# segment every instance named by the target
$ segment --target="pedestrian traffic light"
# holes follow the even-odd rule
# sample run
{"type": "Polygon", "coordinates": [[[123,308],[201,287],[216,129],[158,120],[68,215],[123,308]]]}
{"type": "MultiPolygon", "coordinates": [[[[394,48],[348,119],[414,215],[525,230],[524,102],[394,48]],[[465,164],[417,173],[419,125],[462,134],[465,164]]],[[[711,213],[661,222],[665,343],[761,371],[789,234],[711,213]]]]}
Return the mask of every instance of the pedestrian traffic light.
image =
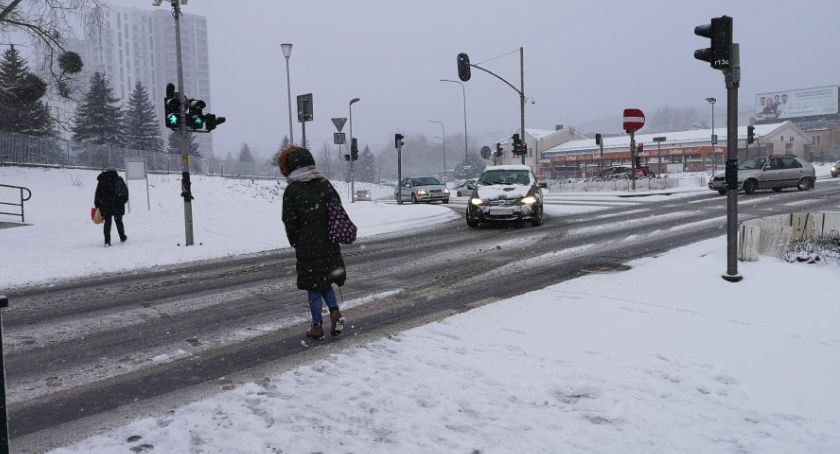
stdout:
{"type": "Polygon", "coordinates": [[[358,160],[358,150],[357,139],[352,137],[351,142],[351,160],[354,161],[358,160]]]}
{"type": "Polygon", "coordinates": [[[596,133],[595,136],[595,141],[596,145],[602,145],[602,136],[600,133],[596,133]]]}
{"type": "Polygon", "coordinates": [[[644,145],[643,143],[639,143],[637,146],[637,149],[638,153],[642,153],[644,150],[644,145]]]}
{"type": "Polygon", "coordinates": [[[164,99],[165,114],[164,119],[166,127],[170,129],[176,129],[181,126],[180,103],[180,94],[176,92],[173,84],[169,83],[166,87],[166,95],[164,99]]]}
{"type": "Polygon", "coordinates": [[[207,114],[203,116],[206,130],[209,132],[213,130],[220,124],[224,123],[227,119],[224,117],[218,117],[213,114],[207,114]]]}
{"type": "Polygon", "coordinates": [[[699,49],[695,51],[694,55],[696,59],[709,62],[712,68],[717,69],[727,69],[731,67],[730,56],[730,51],[732,43],[732,31],[733,25],[732,18],[728,16],[720,16],[722,17],[712,18],[710,24],[696,26],[695,31],[696,35],[711,39],[711,47],[703,49],[699,49]]]}
{"type": "Polygon", "coordinates": [[[399,148],[404,145],[404,141],[403,143],[404,136],[402,134],[396,133],[395,136],[395,148],[399,148]]]}
{"type": "Polygon", "coordinates": [[[748,127],[747,125],[747,144],[753,144],[755,141],[755,128],[753,125],[749,125],[748,127]]]}
{"type": "Polygon", "coordinates": [[[503,155],[503,149],[500,143],[496,143],[496,157],[502,157],[503,155]]]}
{"type": "Polygon", "coordinates": [[[202,109],[206,107],[206,103],[201,100],[189,100],[187,118],[187,126],[194,130],[203,129],[205,125],[205,118],[202,109]]]}
{"type": "Polygon", "coordinates": [[[458,75],[460,80],[465,82],[470,80],[471,76],[470,60],[466,53],[459,53],[457,57],[457,61],[458,75]]]}

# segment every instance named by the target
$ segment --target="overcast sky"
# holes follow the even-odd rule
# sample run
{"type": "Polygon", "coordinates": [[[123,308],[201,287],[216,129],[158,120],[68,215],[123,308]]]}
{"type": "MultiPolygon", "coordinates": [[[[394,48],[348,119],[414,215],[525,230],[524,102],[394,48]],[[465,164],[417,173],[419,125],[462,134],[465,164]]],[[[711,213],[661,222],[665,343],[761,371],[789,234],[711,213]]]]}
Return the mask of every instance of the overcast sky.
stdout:
{"type": "MultiPolygon", "coordinates": [[[[741,111],[750,107],[757,92],[837,84],[840,67],[838,56],[840,3],[835,0],[791,1],[768,0],[638,1],[480,0],[248,1],[190,0],[184,11],[208,17],[213,111],[229,119],[213,133],[218,156],[246,141],[262,155],[275,150],[288,130],[285,64],[279,44],[294,43],[291,61],[292,95],[313,92],[315,121],[307,125],[307,135],[315,147],[332,138],[331,117],[347,116],[349,99],[362,98],[353,108],[354,134],[363,143],[384,144],[398,131],[439,136],[440,127],[426,120],[443,120],[449,134],[463,131],[461,91],[458,85],[438,82],[441,78],[457,79],[456,54],[466,51],[474,64],[525,46],[525,93],[537,102],[526,107],[527,127],[551,129],[557,124],[575,125],[614,115],[616,133],[620,128],[620,113],[625,106],[651,110],[665,104],[706,108],[705,96],[726,100],[722,74],[692,57],[695,49],[707,46],[708,40],[693,35],[694,27],[726,13],[734,18],[734,38],[741,43],[742,66],[741,111]]],[[[473,79],[466,83],[469,135],[514,131],[520,122],[517,93],[489,75],[473,70],[473,79]]],[[[519,55],[512,54],[484,65],[518,85],[519,55]]],[[[110,0],[115,4],[152,9],[151,0],[110,0]]],[[[296,139],[300,139],[299,123],[294,122],[296,139]]]]}

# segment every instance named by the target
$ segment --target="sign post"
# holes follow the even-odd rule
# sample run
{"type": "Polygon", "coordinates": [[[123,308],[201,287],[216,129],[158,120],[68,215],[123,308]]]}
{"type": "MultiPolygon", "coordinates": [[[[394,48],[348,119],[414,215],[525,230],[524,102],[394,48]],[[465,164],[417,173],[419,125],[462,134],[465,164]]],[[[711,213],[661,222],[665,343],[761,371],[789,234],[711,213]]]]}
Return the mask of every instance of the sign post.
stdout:
{"type": "MultiPolygon", "coordinates": [[[[127,158],[125,162],[125,181],[134,180],[145,180],[147,197],[147,211],[150,211],[150,202],[149,191],[148,174],[146,170],[146,166],[145,159],[139,158],[127,158]]],[[[130,213],[130,201],[127,205],[130,213]]]]}
{"type": "Polygon", "coordinates": [[[298,120],[302,126],[302,143],[304,148],[307,148],[305,125],[307,121],[313,121],[313,97],[311,93],[307,94],[297,96],[298,120]]]}
{"type": "Polygon", "coordinates": [[[658,167],[658,173],[662,174],[662,164],[661,147],[661,143],[667,140],[665,136],[660,136],[658,137],[654,137],[653,140],[657,145],[658,167]]]}
{"type": "Polygon", "coordinates": [[[629,108],[624,110],[623,115],[623,127],[626,132],[630,134],[631,140],[630,150],[631,158],[631,171],[632,189],[636,190],[636,174],[637,170],[636,165],[636,155],[635,132],[643,127],[645,122],[645,117],[641,109],[629,108]]]}

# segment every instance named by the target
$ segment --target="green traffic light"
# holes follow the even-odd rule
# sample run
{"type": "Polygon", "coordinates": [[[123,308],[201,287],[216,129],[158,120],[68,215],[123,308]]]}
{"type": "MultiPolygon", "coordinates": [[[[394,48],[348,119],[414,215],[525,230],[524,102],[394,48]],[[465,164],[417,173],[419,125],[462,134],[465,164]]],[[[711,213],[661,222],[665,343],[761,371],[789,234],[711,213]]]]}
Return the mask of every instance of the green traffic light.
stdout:
{"type": "Polygon", "coordinates": [[[177,126],[179,122],[178,116],[175,114],[170,114],[168,117],[168,121],[171,126],[177,126]]]}

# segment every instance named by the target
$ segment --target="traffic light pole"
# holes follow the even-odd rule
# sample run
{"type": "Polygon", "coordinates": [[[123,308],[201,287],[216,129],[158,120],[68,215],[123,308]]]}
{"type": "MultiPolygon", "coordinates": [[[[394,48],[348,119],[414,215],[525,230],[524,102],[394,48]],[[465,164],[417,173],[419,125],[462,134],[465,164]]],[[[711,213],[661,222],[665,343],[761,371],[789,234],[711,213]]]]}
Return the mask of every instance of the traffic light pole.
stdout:
{"type": "Polygon", "coordinates": [[[630,135],[630,152],[631,168],[631,172],[632,190],[636,190],[636,179],[635,152],[636,148],[635,137],[635,132],[631,130],[630,135]]]}
{"type": "MultiPolygon", "coordinates": [[[[520,47],[520,72],[521,80],[519,93],[520,95],[520,121],[521,119],[520,128],[520,135],[527,148],[527,143],[525,133],[525,106],[526,100],[524,88],[524,47],[520,47]]],[[[521,162],[524,166],[526,162],[526,155],[524,152],[521,156],[521,162]]],[[[536,173],[537,169],[536,162],[536,149],[535,152],[535,163],[534,172],[536,173]]]]}
{"type": "Polygon", "coordinates": [[[180,29],[180,19],[181,13],[180,4],[181,0],[171,0],[175,25],[177,70],[178,84],[178,95],[180,99],[179,108],[179,113],[182,120],[179,130],[181,136],[183,149],[182,156],[182,191],[181,195],[184,199],[185,237],[185,246],[192,246],[194,243],[193,228],[193,220],[191,202],[192,198],[190,177],[189,156],[190,142],[185,120],[186,98],[184,95],[184,83],[182,57],[182,51],[180,29]]]}
{"type": "Polygon", "coordinates": [[[737,204],[738,186],[738,91],[740,83],[740,66],[739,43],[732,43],[730,56],[731,62],[730,68],[724,70],[727,93],[727,158],[726,167],[727,199],[727,273],[721,277],[730,282],[739,282],[744,278],[738,273],[737,260],[738,208],[737,204]]]}
{"type": "Polygon", "coordinates": [[[402,194],[402,172],[401,159],[402,149],[403,145],[401,139],[397,148],[398,153],[397,160],[397,174],[398,178],[396,187],[397,189],[397,205],[403,205],[402,194]]]}

